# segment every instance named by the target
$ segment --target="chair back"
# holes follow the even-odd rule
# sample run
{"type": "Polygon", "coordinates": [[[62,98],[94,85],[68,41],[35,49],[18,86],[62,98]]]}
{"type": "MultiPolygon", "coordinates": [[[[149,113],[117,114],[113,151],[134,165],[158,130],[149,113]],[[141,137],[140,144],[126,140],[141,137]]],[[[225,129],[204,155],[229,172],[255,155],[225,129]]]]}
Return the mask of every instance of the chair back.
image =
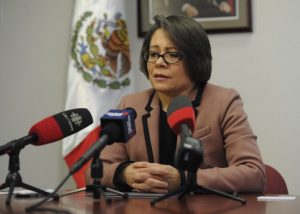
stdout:
{"type": "Polygon", "coordinates": [[[264,193],[267,194],[288,194],[288,189],[285,181],[283,177],[276,169],[269,165],[265,165],[266,177],[266,187],[264,193]]]}

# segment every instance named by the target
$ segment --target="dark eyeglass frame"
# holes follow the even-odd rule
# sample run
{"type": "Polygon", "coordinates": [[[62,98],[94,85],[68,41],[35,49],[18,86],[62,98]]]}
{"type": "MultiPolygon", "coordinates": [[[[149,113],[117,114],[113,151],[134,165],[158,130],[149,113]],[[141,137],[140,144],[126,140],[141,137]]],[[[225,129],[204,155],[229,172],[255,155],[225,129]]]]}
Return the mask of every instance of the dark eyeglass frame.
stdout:
{"type": "Polygon", "coordinates": [[[166,52],[162,54],[159,53],[154,51],[146,51],[142,53],[143,59],[147,62],[151,63],[155,63],[161,56],[162,58],[166,64],[174,64],[178,62],[182,59],[183,55],[179,52],[173,51],[166,52]],[[173,54],[179,56],[177,57],[179,58],[174,61],[169,61],[168,58],[164,57],[166,56],[166,54],[172,55],[173,54]],[[155,54],[156,58],[155,60],[151,60],[149,61],[150,56],[151,54],[155,54]]]}

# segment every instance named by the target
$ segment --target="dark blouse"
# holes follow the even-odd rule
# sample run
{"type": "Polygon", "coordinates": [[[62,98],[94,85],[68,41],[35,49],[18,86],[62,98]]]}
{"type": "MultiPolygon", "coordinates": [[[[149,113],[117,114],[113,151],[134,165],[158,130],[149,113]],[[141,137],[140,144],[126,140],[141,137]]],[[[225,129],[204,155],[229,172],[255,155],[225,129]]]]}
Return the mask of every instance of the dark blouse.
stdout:
{"type": "Polygon", "coordinates": [[[162,110],[162,107],[160,111],[159,131],[159,163],[174,166],[174,159],[176,147],[176,143],[177,137],[176,135],[169,126],[167,120],[167,113],[162,110]]]}

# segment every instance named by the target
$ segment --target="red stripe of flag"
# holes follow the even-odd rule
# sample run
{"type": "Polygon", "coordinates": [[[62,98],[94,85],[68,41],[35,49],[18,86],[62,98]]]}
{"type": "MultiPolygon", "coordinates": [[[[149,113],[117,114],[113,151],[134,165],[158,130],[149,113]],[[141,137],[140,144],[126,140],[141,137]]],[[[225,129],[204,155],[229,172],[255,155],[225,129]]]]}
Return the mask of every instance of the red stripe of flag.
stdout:
{"type": "MultiPolygon", "coordinates": [[[[65,161],[67,164],[69,168],[88,150],[93,143],[99,139],[100,127],[101,126],[98,126],[88,134],[86,138],[74,149],[68,155],[64,157],[65,161]]],[[[83,166],[79,171],[73,174],[73,177],[76,183],[78,189],[86,186],[85,177],[85,172],[88,166],[89,166],[89,162],[83,166]]]]}

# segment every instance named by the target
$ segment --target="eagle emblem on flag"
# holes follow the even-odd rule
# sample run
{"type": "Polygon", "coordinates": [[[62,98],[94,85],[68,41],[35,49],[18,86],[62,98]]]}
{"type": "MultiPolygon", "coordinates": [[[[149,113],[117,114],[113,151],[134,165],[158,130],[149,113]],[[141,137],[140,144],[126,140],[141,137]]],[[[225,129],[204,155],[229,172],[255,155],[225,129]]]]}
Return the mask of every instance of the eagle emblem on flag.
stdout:
{"type": "Polygon", "coordinates": [[[71,47],[71,59],[74,61],[74,65],[77,71],[82,73],[83,79],[88,82],[94,84],[100,88],[119,89],[130,85],[130,80],[127,75],[130,71],[131,65],[128,34],[127,25],[120,12],[115,13],[113,17],[109,17],[105,13],[102,18],[98,18],[90,11],[85,11],[76,23],[72,36],[71,47]]]}

